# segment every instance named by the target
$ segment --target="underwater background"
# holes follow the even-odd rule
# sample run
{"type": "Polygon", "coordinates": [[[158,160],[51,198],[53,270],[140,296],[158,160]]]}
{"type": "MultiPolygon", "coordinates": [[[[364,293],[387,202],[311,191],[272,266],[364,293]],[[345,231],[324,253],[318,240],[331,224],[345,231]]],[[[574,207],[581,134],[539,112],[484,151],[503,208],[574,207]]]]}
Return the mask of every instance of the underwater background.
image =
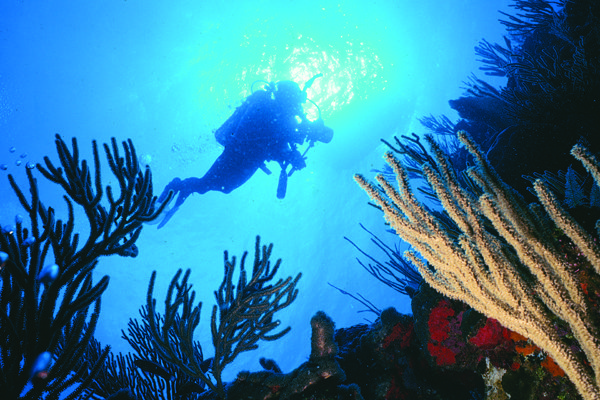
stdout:
{"type": "MultiPolygon", "coordinates": [[[[334,129],[334,139],[328,144],[320,143],[308,152],[307,168],[291,176],[285,200],[276,199],[277,176],[258,171],[246,184],[229,194],[211,192],[190,197],[164,229],[147,225],[136,243],[140,254],[135,258],[113,256],[101,259],[94,276],[110,275],[110,283],[102,298],[102,313],[94,336],[115,351],[131,351],[120,334],[145,300],[150,274],[156,269],[155,296],[160,304],[171,278],[179,268],[192,268],[190,280],[204,310],[196,338],[210,350],[209,318],[215,291],[222,279],[224,250],[239,257],[245,251],[252,253],[257,233],[264,243],[274,243],[273,258],[283,260],[279,276],[302,274],[297,300],[278,314],[283,326],[291,326],[292,331],[277,342],[261,342],[259,350],[243,353],[224,372],[224,380],[230,380],[242,369],[259,370],[258,357],[274,358],[285,372],[305,361],[310,353],[310,317],[323,310],[342,328],[375,316],[359,313],[365,307],[331,287],[328,282],[351,293],[359,293],[380,308],[394,306],[400,313],[411,313],[409,299],[377,281],[355,261],[360,255],[344,237],[348,237],[370,255],[378,252],[360,222],[394,248],[399,239],[386,231],[380,212],[369,206],[367,197],[352,178],[354,173],[372,174],[370,170],[382,168],[385,148],[379,139],[425,131],[417,119],[433,114],[457,118],[446,102],[463,94],[462,83],[473,73],[481,75],[474,48],[482,39],[501,43],[505,28],[498,23],[498,10],[507,11],[508,1],[389,1],[364,2],[212,1],[123,1],[77,2],[57,1],[1,2],[0,11],[0,222],[8,224],[23,211],[6,178],[10,172],[24,188],[26,164],[42,162],[44,156],[57,160],[53,137],[57,132],[68,142],[76,136],[83,157],[91,159],[91,141],[133,140],[141,162],[151,165],[155,195],[174,177],[202,176],[222,150],[213,133],[249,93],[254,80],[293,80],[301,84],[317,73],[323,73],[307,93],[319,106],[326,124],[334,129]]],[[[56,207],[58,216],[66,216],[66,206],[58,186],[39,180],[43,201],[56,207]]],[[[115,184],[104,163],[105,184],[115,184]]]]}

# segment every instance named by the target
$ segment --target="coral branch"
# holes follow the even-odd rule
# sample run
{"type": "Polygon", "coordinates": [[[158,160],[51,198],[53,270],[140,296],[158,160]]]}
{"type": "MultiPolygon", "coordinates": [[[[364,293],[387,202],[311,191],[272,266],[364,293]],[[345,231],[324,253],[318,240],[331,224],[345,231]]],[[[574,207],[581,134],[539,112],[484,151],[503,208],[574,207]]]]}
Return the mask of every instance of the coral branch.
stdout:
{"type": "MultiPolygon", "coordinates": [[[[126,158],[119,157],[117,142],[112,138],[112,150],[105,146],[106,154],[115,176],[121,185],[120,200],[110,202],[108,211],[101,203],[103,192],[97,143],[93,141],[94,173],[86,160],[80,160],[76,138],[70,149],[58,134],[55,140],[60,166],[56,166],[45,156],[45,166],[38,164],[37,168],[45,178],[59,185],[64,189],[68,215],[66,221],[56,217],[54,208],[45,206],[40,199],[37,180],[32,170],[26,169],[30,198],[20,189],[12,174],[8,176],[10,185],[26,213],[30,224],[29,228],[25,226],[23,217],[17,215],[14,227],[0,226],[0,251],[8,256],[0,271],[0,338],[0,391],[3,399],[22,399],[57,398],[72,385],[79,384],[69,398],[75,398],[91,384],[108,354],[108,348],[99,352],[93,363],[82,363],[81,359],[92,338],[100,312],[100,299],[110,280],[106,275],[94,284],[92,273],[100,256],[113,254],[134,255],[136,251],[135,244],[140,232],[142,223],[157,216],[162,209],[154,209],[156,199],[152,194],[151,175],[149,169],[141,174],[132,141],[124,142],[126,158]],[[75,233],[75,204],[82,207],[89,222],[90,232],[86,241],[80,246],[80,235],[75,233]]],[[[109,185],[105,193],[111,192],[109,185]]]]}
{"type": "MultiPolygon", "coordinates": [[[[380,175],[377,179],[383,189],[378,188],[357,175],[356,181],[382,209],[386,219],[402,239],[406,241],[427,260],[427,265],[413,253],[406,254],[430,286],[446,296],[462,301],[508,328],[532,340],[536,345],[545,350],[565,372],[585,399],[600,399],[600,388],[597,383],[600,372],[600,348],[598,340],[598,329],[575,272],[561,257],[561,250],[553,235],[549,235],[545,218],[549,218],[578,246],[590,264],[590,272],[598,269],[598,247],[591,237],[571,218],[540,181],[536,183],[536,190],[548,216],[541,215],[537,208],[530,208],[518,194],[504,184],[469,137],[462,131],[459,137],[476,159],[477,166],[468,173],[484,192],[478,200],[462,188],[445,157],[434,142],[430,141],[436,160],[435,168],[423,166],[424,173],[446,211],[460,229],[459,237],[449,234],[441,220],[417,201],[409,188],[405,170],[390,153],[386,157],[396,173],[399,186],[398,191],[380,175]],[[555,332],[554,322],[558,318],[569,326],[586,359],[581,359],[570,344],[561,339],[555,332]]],[[[589,168],[598,168],[598,162],[592,161],[589,168]]]]}
{"type": "Polygon", "coordinates": [[[151,276],[147,297],[148,323],[155,351],[159,353],[162,359],[180,369],[189,376],[203,381],[212,391],[225,398],[225,389],[221,376],[224,368],[234,360],[240,353],[256,349],[260,340],[277,340],[289,331],[289,327],[271,335],[281,322],[274,319],[275,313],[291,304],[298,292],[295,287],[302,274],[272,283],[282,260],[278,260],[272,267],[269,260],[273,245],[260,247],[260,238],[257,236],[254,262],[251,277],[247,280],[245,265],[247,252],[241,257],[239,276],[236,286],[233,282],[236,258],[230,259],[225,251],[225,270],[223,282],[215,293],[217,304],[213,308],[211,320],[212,339],[215,351],[210,370],[214,380],[209,377],[202,358],[197,356],[193,339],[193,334],[199,323],[202,303],[194,304],[195,293],[188,282],[190,269],[183,275],[180,269],[173,278],[167,292],[164,317],[160,318],[156,312],[156,301],[152,296],[156,275],[156,271],[151,276]]]}

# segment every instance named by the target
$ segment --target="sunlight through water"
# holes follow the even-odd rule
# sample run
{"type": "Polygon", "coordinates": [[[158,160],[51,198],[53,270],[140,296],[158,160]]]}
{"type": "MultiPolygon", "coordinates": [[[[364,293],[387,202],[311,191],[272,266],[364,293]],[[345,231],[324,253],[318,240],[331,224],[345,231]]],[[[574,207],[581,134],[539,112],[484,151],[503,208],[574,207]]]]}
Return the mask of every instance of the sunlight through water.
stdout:
{"type": "MultiPolygon", "coordinates": [[[[235,89],[211,87],[211,92],[223,91],[223,96],[234,102],[249,95],[253,81],[261,80],[269,81],[293,80],[301,86],[314,75],[322,72],[323,76],[316,80],[307,93],[309,98],[318,105],[324,119],[342,110],[349,104],[358,100],[364,100],[374,93],[379,93],[387,89],[397,56],[385,49],[384,32],[389,27],[377,17],[370,18],[363,12],[356,10],[345,11],[349,6],[336,5],[331,10],[325,7],[303,10],[299,8],[283,13],[272,12],[267,16],[255,18],[242,26],[217,26],[218,30],[239,29],[239,33],[231,32],[227,35],[233,43],[229,44],[227,38],[222,38],[232,55],[220,63],[219,73],[230,72],[235,78],[235,89]]],[[[318,110],[308,102],[306,108],[310,120],[318,117],[318,110]]],[[[205,57],[201,55],[197,61],[205,62],[205,57]]],[[[212,52],[217,50],[213,48],[201,50],[212,52]]]]}

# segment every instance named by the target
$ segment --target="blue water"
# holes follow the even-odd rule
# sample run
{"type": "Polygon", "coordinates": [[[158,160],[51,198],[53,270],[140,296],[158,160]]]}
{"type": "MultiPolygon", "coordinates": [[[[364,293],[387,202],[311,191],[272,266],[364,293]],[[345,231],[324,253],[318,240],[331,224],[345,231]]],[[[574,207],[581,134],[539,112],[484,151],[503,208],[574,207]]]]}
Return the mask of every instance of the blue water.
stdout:
{"type": "MultiPolygon", "coordinates": [[[[191,268],[196,297],[205,303],[197,337],[211,355],[209,320],[215,291],[222,279],[224,250],[239,256],[246,250],[252,251],[257,233],[264,243],[274,242],[274,258],[282,258],[281,277],[303,273],[296,302],[278,314],[284,326],[292,326],[292,331],[279,341],[260,344],[260,350],[242,354],[224,373],[228,381],[242,369],[259,370],[258,358],[262,356],[275,359],[286,372],[300,365],[310,354],[310,317],[321,309],[331,316],[339,327],[347,327],[375,316],[357,313],[365,307],[331,288],[329,282],[352,293],[360,293],[380,308],[393,307],[410,314],[410,300],[375,280],[356,263],[357,252],[343,237],[347,236],[369,253],[378,254],[359,222],[393,246],[397,238],[386,232],[381,214],[367,204],[368,199],[351,177],[381,167],[384,148],[379,139],[412,132],[425,133],[417,119],[432,114],[458,118],[446,102],[461,95],[461,85],[473,72],[482,77],[473,49],[482,38],[498,43],[504,35],[497,10],[507,10],[508,0],[416,1],[173,1],[1,1],[0,6],[0,164],[6,164],[6,170],[0,170],[0,223],[9,225],[21,208],[8,185],[7,174],[12,173],[25,188],[24,169],[27,162],[41,162],[45,154],[57,162],[53,135],[58,132],[65,138],[77,137],[82,154],[90,159],[92,140],[132,139],[140,156],[151,166],[157,192],[174,177],[202,176],[222,150],[212,135],[249,93],[252,81],[293,79],[301,84],[319,71],[324,74],[307,93],[320,107],[326,124],[336,131],[332,142],[310,149],[306,168],[290,177],[286,199],[276,199],[277,173],[269,176],[259,171],[244,185],[230,194],[212,193],[191,196],[163,230],[147,225],[137,243],[141,254],[134,259],[115,256],[101,259],[95,279],[107,274],[112,278],[102,301],[102,315],[95,336],[116,351],[130,350],[119,335],[144,302],[151,270],[158,270],[155,295],[161,305],[167,285],[178,268],[191,268]]],[[[66,217],[62,192],[39,176],[43,203],[57,207],[59,216],[66,217]]],[[[103,164],[104,184],[117,184],[103,164]]],[[[79,228],[85,233],[86,220],[78,218],[79,228]]]]}

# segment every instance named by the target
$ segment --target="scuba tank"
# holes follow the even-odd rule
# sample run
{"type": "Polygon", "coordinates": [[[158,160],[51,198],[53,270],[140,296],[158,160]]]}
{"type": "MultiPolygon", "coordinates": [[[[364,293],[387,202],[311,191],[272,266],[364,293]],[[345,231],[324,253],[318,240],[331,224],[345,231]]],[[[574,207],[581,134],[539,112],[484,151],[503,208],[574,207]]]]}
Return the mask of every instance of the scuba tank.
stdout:
{"type": "MultiPolygon", "coordinates": [[[[283,90],[292,88],[293,81],[288,81],[286,80],[274,82],[268,82],[264,80],[255,80],[251,86],[251,96],[259,89],[255,89],[255,85],[263,83],[262,90],[264,90],[272,96],[277,96],[277,91],[280,90],[279,85],[281,84],[281,90],[283,90]]],[[[287,170],[287,166],[290,163],[280,163],[281,169],[278,181],[277,192],[277,198],[282,200],[286,196],[288,177],[292,175],[295,170],[294,166],[288,173],[287,170]]],[[[319,119],[321,119],[321,110],[315,102],[308,98],[306,92],[312,86],[316,79],[322,77],[323,73],[318,73],[309,79],[304,85],[300,93],[302,92],[304,100],[300,102],[309,101],[317,108],[319,119]]],[[[303,159],[307,152],[314,144],[314,140],[310,140],[309,146],[302,155],[303,159]]],[[[298,89],[300,89],[298,85],[294,83],[298,89]]],[[[236,112],[240,111],[241,107],[236,112]]]]}

